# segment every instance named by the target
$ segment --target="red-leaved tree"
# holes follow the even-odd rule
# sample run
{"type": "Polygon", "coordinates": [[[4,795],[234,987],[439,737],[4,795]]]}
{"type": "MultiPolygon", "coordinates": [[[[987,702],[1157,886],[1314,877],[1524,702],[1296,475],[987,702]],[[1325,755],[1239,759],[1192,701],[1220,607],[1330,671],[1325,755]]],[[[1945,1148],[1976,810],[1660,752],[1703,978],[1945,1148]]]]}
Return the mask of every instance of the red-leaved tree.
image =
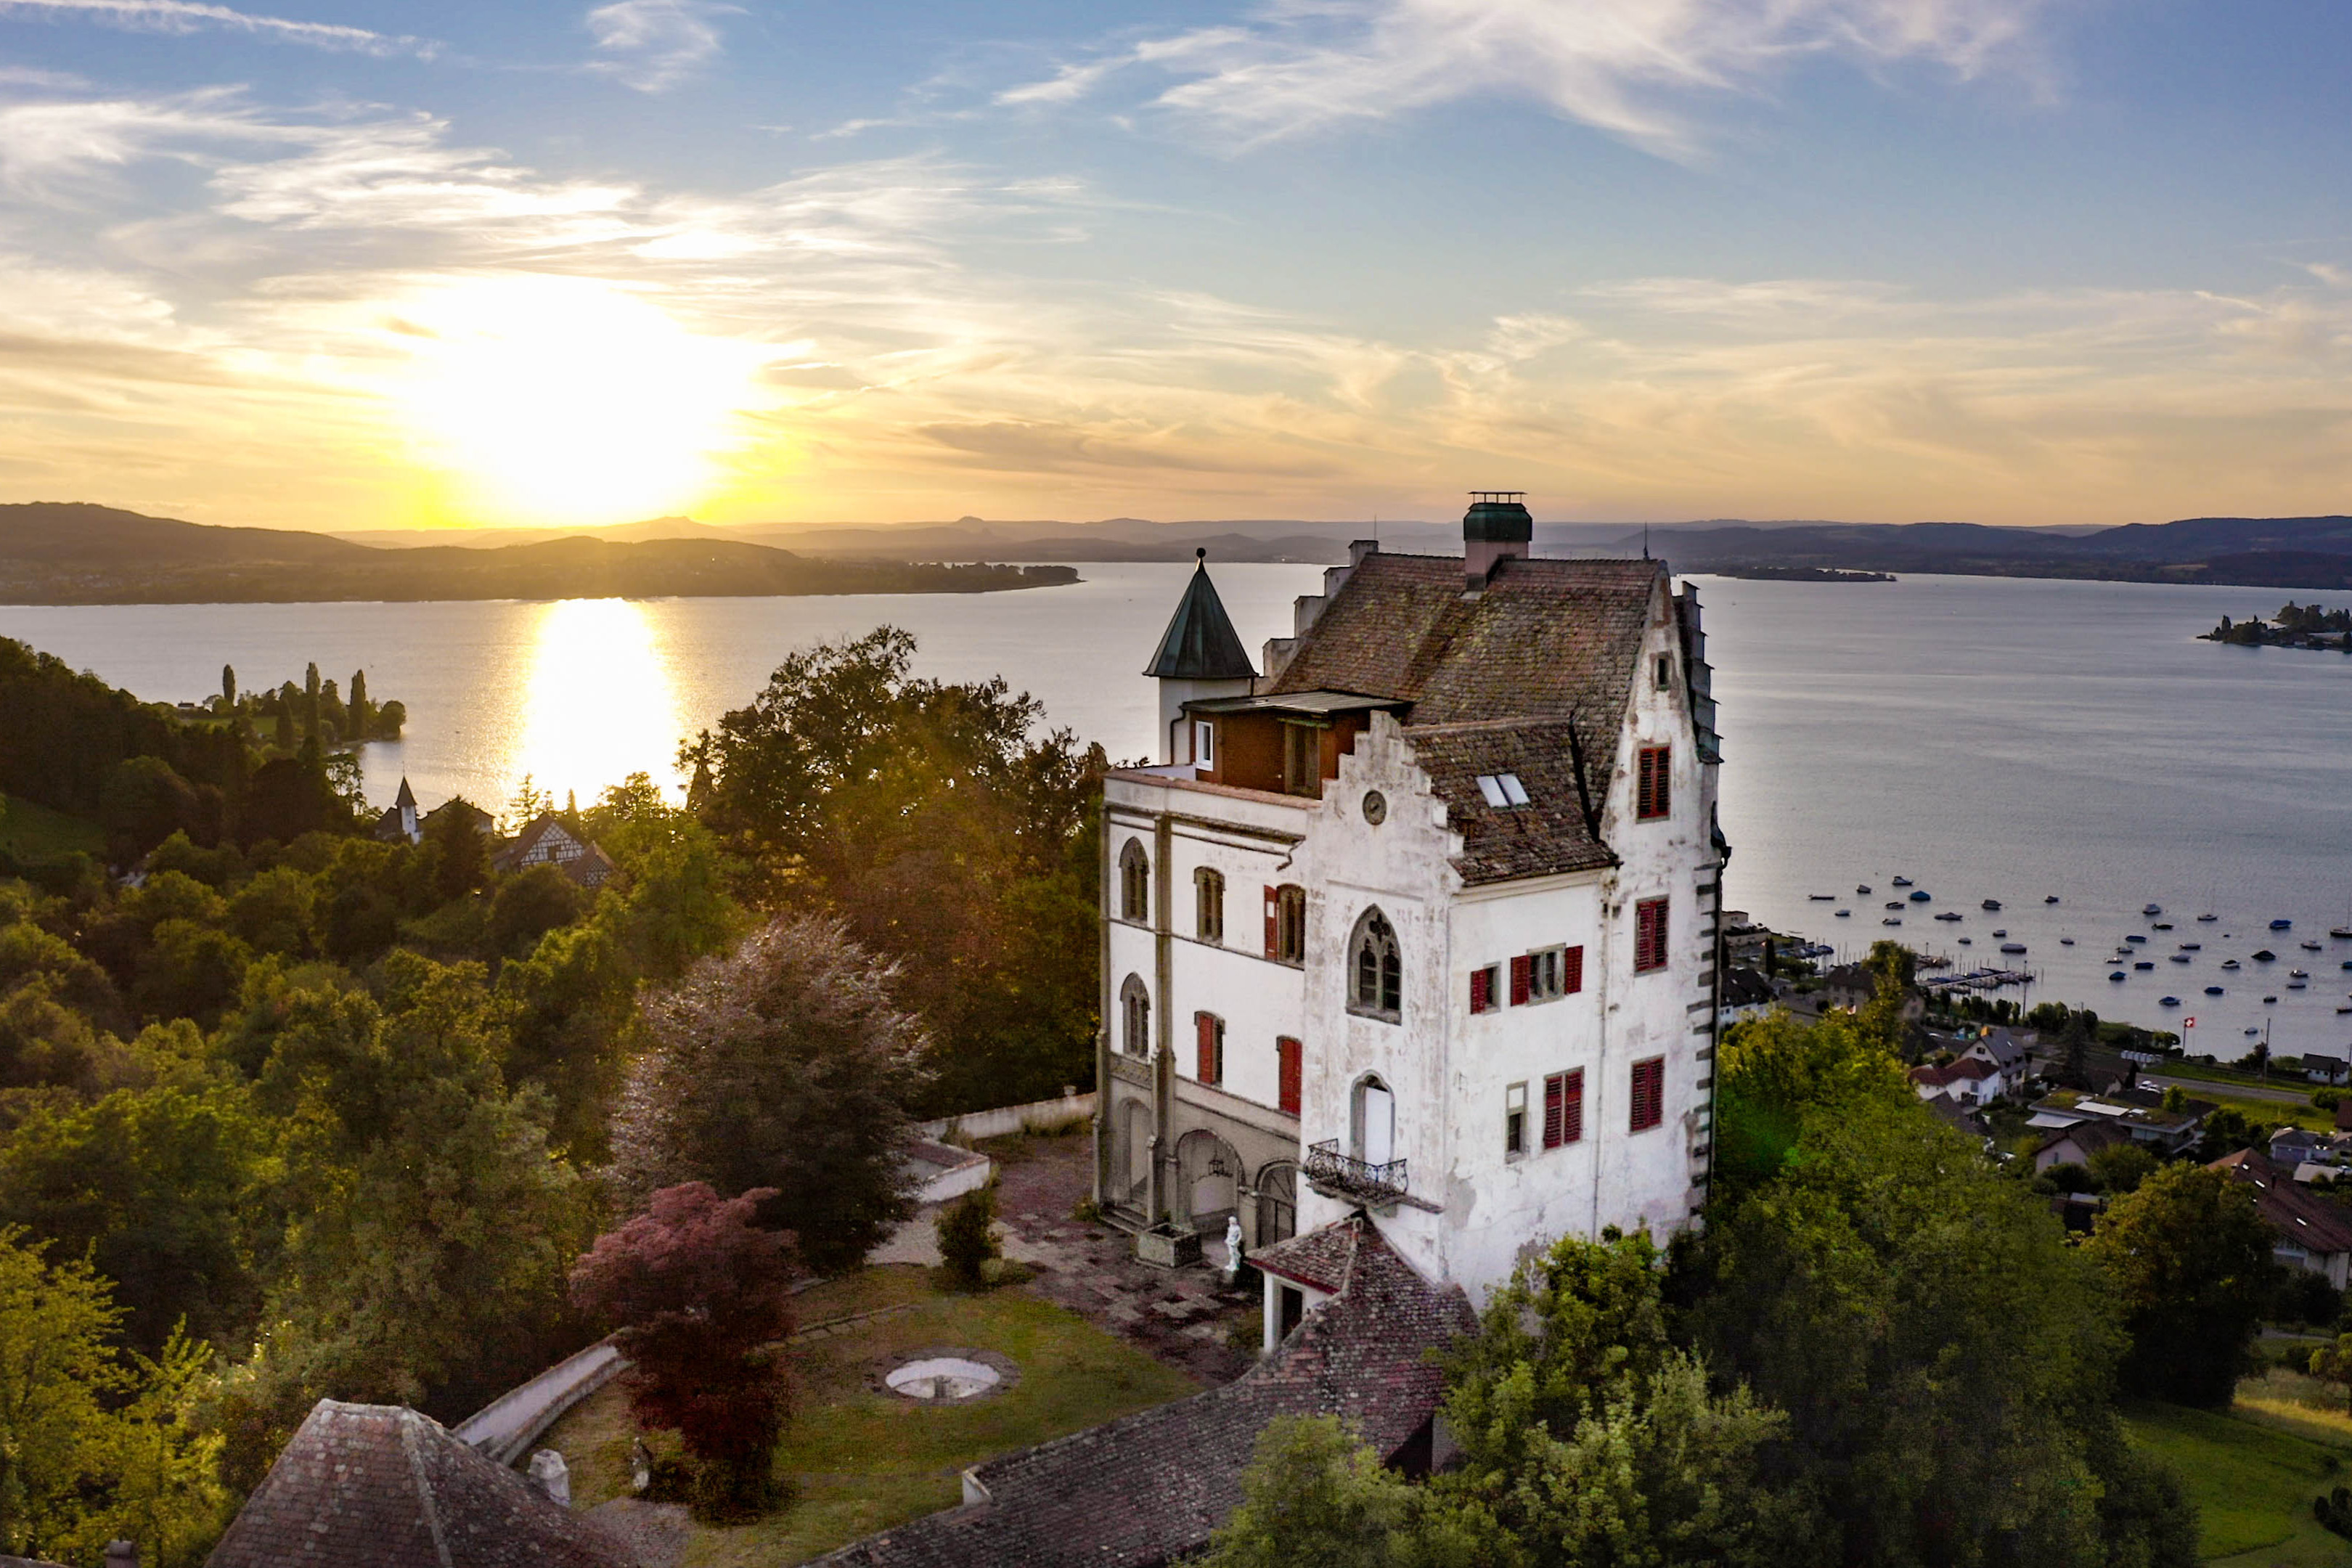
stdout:
{"type": "Polygon", "coordinates": [[[797,1270],[793,1236],[758,1228],[753,1215],[773,1190],[755,1189],[726,1201],[705,1183],[691,1182],[654,1193],[647,1211],[600,1237],[570,1275],[571,1297],[579,1308],[617,1326],[613,1341],[629,1363],[624,1381],[640,1426],[675,1430],[698,1466],[696,1500],[704,1513],[721,1519],[754,1515],[775,1499],[772,1456],[789,1408],[789,1384],[781,1344],[793,1327],[788,1286],[797,1270]]]}

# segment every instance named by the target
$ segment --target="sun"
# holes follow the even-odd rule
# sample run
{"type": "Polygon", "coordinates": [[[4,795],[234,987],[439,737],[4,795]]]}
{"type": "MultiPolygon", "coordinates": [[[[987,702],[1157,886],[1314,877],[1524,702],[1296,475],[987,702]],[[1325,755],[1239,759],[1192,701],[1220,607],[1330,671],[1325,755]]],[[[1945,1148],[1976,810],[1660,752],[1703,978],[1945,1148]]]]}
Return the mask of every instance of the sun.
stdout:
{"type": "Polygon", "coordinates": [[[406,361],[397,391],[409,437],[425,464],[442,475],[454,510],[469,521],[571,525],[626,521],[688,510],[713,480],[715,456],[739,442],[738,416],[752,400],[754,373],[763,355],[758,345],[696,334],[646,298],[602,280],[533,276],[446,282],[400,302],[386,326],[406,361]]]}

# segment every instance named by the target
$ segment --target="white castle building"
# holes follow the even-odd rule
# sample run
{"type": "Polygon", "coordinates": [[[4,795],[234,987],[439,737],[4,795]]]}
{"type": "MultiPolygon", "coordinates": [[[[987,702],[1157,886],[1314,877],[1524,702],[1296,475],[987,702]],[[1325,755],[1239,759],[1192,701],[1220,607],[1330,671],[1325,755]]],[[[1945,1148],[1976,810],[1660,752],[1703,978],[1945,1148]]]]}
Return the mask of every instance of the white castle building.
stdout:
{"type": "Polygon", "coordinates": [[[1478,496],[1465,520],[1465,557],[1396,554],[1360,542],[1254,667],[1202,567],[1195,573],[1148,671],[1160,679],[1160,764],[1113,773],[1106,782],[1097,1202],[1120,1224],[1168,1237],[1221,1233],[1236,1215],[1252,1251],[1297,1236],[1267,1259],[1269,1345],[1339,1284],[1318,1277],[1310,1232],[1365,1210],[1388,1243],[1428,1278],[1484,1296],[1533,1247],[1611,1226],[1671,1235],[1701,1214],[1708,1170],[1723,842],[1716,822],[1718,752],[1697,600],[1654,560],[1533,559],[1531,518],[1515,492],[1478,496]]]}

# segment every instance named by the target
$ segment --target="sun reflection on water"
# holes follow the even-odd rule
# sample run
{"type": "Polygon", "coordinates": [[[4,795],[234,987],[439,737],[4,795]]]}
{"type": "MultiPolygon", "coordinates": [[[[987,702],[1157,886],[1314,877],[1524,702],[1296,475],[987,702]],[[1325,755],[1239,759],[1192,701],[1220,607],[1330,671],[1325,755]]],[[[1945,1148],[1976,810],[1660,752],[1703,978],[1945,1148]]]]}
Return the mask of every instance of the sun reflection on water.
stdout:
{"type": "Polygon", "coordinates": [[[510,787],[528,773],[537,787],[561,804],[567,791],[574,791],[583,807],[604,788],[642,770],[666,787],[674,785],[672,764],[683,721],[652,624],[639,605],[622,599],[558,601],[546,605],[539,623],[526,696],[523,742],[511,764],[510,787]]]}

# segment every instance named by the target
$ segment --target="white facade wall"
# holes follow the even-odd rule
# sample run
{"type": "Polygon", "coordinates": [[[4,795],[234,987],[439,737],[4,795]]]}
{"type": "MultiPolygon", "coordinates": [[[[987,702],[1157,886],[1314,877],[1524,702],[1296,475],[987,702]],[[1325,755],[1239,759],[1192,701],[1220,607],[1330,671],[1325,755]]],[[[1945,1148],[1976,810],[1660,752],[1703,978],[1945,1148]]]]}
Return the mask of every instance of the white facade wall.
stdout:
{"type": "MultiPolygon", "coordinates": [[[[1672,603],[1662,583],[1618,737],[1601,837],[1622,859],[1610,868],[1465,889],[1451,863],[1462,845],[1412,755],[1412,731],[1377,714],[1318,802],[1126,773],[1105,784],[1106,1064],[1123,1051],[1122,986],[1136,974],[1152,995],[1155,1093],[1265,1131],[1290,1127],[1277,1112],[1277,1036],[1303,1041],[1302,1098],[1294,1157],[1326,1139],[1359,1157],[1358,1089],[1375,1079],[1395,1096],[1394,1156],[1409,1163],[1408,1197],[1376,1215],[1384,1236],[1425,1273],[1463,1283],[1475,1300],[1507,1279],[1520,1258],[1562,1236],[1643,1227],[1662,1238],[1693,1222],[1703,1193],[1710,1134],[1717,858],[1713,844],[1714,771],[1699,756],[1672,603]],[[1402,959],[1402,1019],[1393,1023],[1349,1011],[1348,957],[1358,920],[1376,905],[1396,931],[1402,959]],[[1582,991],[1554,1001],[1508,1005],[1510,958],[1560,944],[1584,947],[1582,991]],[[1286,882],[1307,889],[1306,963],[1295,967],[1265,958],[1263,889],[1286,882]],[[1583,1069],[1583,1137],[1550,1152],[1542,1148],[1545,1075],[1583,1069]],[[1636,820],[1639,750],[1649,744],[1671,748],[1672,812],[1661,821],[1636,820]],[[1668,963],[1656,973],[1634,973],[1635,904],[1661,896],[1668,901],[1668,963]],[[1145,923],[1118,919],[1120,854],[1131,839],[1150,858],[1154,882],[1145,923]],[[1664,1061],[1663,1122],[1636,1133],[1629,1128],[1633,1065],[1654,1056],[1664,1061]],[[1224,1083],[1213,1091],[1196,1086],[1195,1010],[1225,1019],[1224,1083]],[[1193,871],[1205,865],[1226,879],[1223,942],[1196,936],[1193,871]],[[1502,970],[1496,1011],[1468,1013],[1470,973],[1492,963],[1502,970]],[[1525,1152],[1505,1151],[1505,1091],[1527,1085],[1525,1152]],[[1376,788],[1387,801],[1382,823],[1364,819],[1363,797],[1376,788]]],[[[1352,1202],[1317,1194],[1300,1183],[1296,1226],[1302,1232],[1345,1216],[1352,1202]]],[[[1170,1137],[1170,1105],[1160,1103],[1160,1136],[1170,1137]]],[[[1144,1092],[1130,1068],[1123,1095],[1144,1092]]]]}

